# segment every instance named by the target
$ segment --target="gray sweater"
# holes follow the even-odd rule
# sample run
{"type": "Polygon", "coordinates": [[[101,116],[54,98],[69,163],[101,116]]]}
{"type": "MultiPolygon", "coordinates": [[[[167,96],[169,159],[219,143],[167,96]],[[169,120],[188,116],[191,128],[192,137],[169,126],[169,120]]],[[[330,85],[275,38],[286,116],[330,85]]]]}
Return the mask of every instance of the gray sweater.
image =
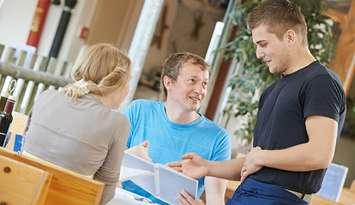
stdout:
{"type": "Polygon", "coordinates": [[[95,179],[105,183],[105,187],[101,204],[104,204],[113,198],[116,186],[119,176],[119,169],[124,150],[126,146],[126,140],[129,130],[129,121],[120,113],[112,110],[106,107],[93,96],[89,95],[84,96],[75,101],[70,98],[65,96],[64,93],[53,90],[49,90],[44,92],[39,96],[34,105],[31,119],[26,136],[26,140],[24,150],[42,159],[84,175],[92,175],[95,179]]]}

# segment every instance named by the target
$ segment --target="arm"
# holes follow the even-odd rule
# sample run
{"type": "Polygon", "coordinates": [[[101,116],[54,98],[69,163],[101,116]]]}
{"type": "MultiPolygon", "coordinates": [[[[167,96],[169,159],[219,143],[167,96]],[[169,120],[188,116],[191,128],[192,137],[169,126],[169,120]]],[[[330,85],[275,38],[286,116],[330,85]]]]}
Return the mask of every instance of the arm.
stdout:
{"type": "MultiPolygon", "coordinates": [[[[221,205],[225,204],[224,199],[224,197],[226,186],[227,181],[222,179],[211,177],[205,177],[205,181],[206,201],[206,205],[221,205]]],[[[181,205],[204,205],[203,201],[199,199],[193,199],[187,192],[183,191],[180,196],[179,200],[181,205]]]]}
{"type": "Polygon", "coordinates": [[[121,129],[117,129],[117,132],[115,133],[115,137],[110,145],[104,161],[100,168],[96,172],[93,178],[104,183],[105,184],[102,196],[101,203],[99,204],[105,204],[113,198],[115,193],[116,188],[119,177],[120,165],[121,160],[123,156],[123,151],[127,145],[125,145],[126,137],[129,132],[129,126],[128,121],[122,119],[121,124],[121,129]]]}
{"type": "Polygon", "coordinates": [[[206,176],[210,176],[227,179],[230,180],[240,180],[241,175],[240,175],[245,159],[244,155],[243,157],[238,157],[234,159],[224,161],[220,162],[209,161],[207,165],[207,171],[206,176]]]}
{"type": "Polygon", "coordinates": [[[181,172],[184,174],[193,178],[199,178],[203,176],[209,176],[227,179],[232,180],[239,180],[241,176],[240,175],[241,170],[243,166],[244,160],[245,162],[245,157],[238,157],[235,159],[217,162],[218,161],[211,161],[205,160],[196,154],[190,153],[183,156],[183,160],[178,162],[170,163],[169,166],[177,171],[181,172]]]}
{"type": "Polygon", "coordinates": [[[316,170],[325,168],[329,165],[333,158],[335,149],[337,132],[337,122],[331,118],[319,116],[311,116],[306,119],[306,129],[310,140],[306,143],[300,144],[286,149],[278,150],[258,150],[247,155],[245,165],[246,167],[254,165],[263,166],[290,171],[299,171],[297,172],[316,170]]]}
{"type": "MultiPolygon", "coordinates": [[[[235,180],[239,180],[242,166],[245,159],[244,157],[239,157],[235,159],[223,161],[222,162],[203,160],[198,154],[190,153],[183,156],[183,160],[181,161],[175,162],[168,164],[168,166],[193,178],[199,178],[203,176],[209,176],[205,178],[206,198],[207,205],[212,204],[224,204],[224,197],[226,186],[226,181],[218,178],[222,178],[235,180]]],[[[180,204],[185,205],[201,205],[204,203],[199,200],[195,200],[185,192],[181,192],[180,204]]]]}
{"type": "Polygon", "coordinates": [[[104,204],[111,200],[114,196],[115,191],[119,176],[119,157],[122,156],[123,150],[125,146],[123,142],[119,142],[119,140],[115,140],[118,141],[114,143],[109,150],[106,156],[105,160],[103,164],[94,175],[94,179],[103,182],[105,186],[103,192],[101,202],[100,204],[104,204]]]}
{"type": "Polygon", "coordinates": [[[221,205],[225,204],[224,199],[225,192],[227,184],[227,180],[222,179],[208,176],[209,177],[205,177],[205,183],[206,201],[206,205],[221,205]]]}

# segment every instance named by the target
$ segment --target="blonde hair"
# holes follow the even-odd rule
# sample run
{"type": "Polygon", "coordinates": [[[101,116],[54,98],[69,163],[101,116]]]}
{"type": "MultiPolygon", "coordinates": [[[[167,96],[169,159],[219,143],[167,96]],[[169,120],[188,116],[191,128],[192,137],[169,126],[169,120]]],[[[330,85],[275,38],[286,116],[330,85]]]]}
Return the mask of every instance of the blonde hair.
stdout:
{"type": "Polygon", "coordinates": [[[64,92],[66,96],[76,99],[90,93],[98,95],[103,95],[104,92],[110,89],[124,87],[128,82],[130,74],[130,66],[131,62],[129,58],[117,48],[111,44],[101,43],[90,46],[82,56],[77,59],[76,63],[73,68],[72,78],[77,81],[64,87],[64,92]]]}

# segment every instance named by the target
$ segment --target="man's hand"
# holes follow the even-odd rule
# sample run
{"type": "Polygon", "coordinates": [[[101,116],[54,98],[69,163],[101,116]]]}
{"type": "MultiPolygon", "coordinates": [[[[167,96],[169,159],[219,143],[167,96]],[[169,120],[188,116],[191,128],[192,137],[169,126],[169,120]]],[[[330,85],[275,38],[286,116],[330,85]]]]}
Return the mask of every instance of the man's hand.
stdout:
{"type": "Polygon", "coordinates": [[[202,200],[198,199],[196,199],[196,200],[191,197],[187,192],[184,191],[180,193],[180,197],[179,199],[180,205],[204,205],[204,202],[202,200]]]}
{"type": "Polygon", "coordinates": [[[261,165],[257,164],[257,160],[262,151],[260,147],[254,147],[246,156],[245,161],[241,170],[241,182],[242,182],[250,175],[260,170],[262,167],[261,165]]]}
{"type": "Polygon", "coordinates": [[[179,172],[181,172],[186,175],[195,179],[199,178],[208,174],[208,161],[203,159],[198,155],[193,153],[189,153],[184,155],[181,161],[173,162],[168,164],[168,166],[179,172]]]}
{"type": "Polygon", "coordinates": [[[149,161],[151,161],[151,158],[149,156],[149,143],[148,141],[144,141],[144,142],[140,144],[130,148],[130,149],[125,150],[125,152],[129,153],[149,161]]]}

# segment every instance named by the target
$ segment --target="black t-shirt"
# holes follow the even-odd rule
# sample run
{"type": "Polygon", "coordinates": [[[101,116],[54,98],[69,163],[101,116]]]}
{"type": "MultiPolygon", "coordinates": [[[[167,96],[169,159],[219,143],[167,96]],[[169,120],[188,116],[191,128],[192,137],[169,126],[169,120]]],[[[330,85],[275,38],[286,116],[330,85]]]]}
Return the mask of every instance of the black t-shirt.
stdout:
{"type": "MultiPolygon", "coordinates": [[[[306,67],[288,75],[284,76],[265,90],[260,99],[256,125],[254,132],[254,146],[259,146],[263,149],[270,150],[284,149],[289,147],[308,142],[308,136],[305,125],[306,118],[314,115],[332,118],[338,122],[338,136],[344,123],[345,113],[345,96],[340,82],[336,75],[316,61],[306,67]]],[[[258,172],[249,177],[264,182],[278,185],[291,190],[307,194],[317,192],[320,188],[326,170],[319,170],[303,172],[294,172],[265,167],[258,172]]]]}

